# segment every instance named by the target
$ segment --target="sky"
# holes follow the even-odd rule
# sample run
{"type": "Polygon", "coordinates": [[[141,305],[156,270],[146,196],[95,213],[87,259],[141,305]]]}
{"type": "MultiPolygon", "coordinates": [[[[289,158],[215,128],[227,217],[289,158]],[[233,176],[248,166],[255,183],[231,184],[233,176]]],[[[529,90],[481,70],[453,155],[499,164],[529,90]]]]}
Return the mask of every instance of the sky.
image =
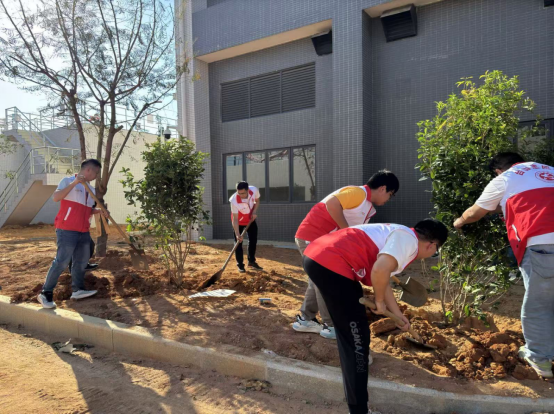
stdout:
{"type": "Polygon", "coordinates": [[[0,118],[5,118],[5,108],[16,107],[23,112],[37,113],[39,107],[45,106],[47,102],[43,96],[39,95],[35,95],[19,89],[13,84],[4,81],[0,81],[0,118]]]}
{"type": "MultiPolygon", "coordinates": [[[[47,105],[47,101],[44,95],[37,93],[30,93],[17,88],[17,86],[9,82],[0,80],[0,118],[5,118],[5,108],[16,107],[23,112],[34,113],[38,113],[38,109],[47,105]]],[[[177,108],[176,101],[175,101],[159,114],[163,117],[176,118],[177,108]]],[[[0,15],[0,27],[7,24],[5,16],[0,15]]],[[[37,2],[37,0],[24,0],[27,7],[37,2]]],[[[160,0],[168,6],[173,6],[173,0],[160,0]]]]}

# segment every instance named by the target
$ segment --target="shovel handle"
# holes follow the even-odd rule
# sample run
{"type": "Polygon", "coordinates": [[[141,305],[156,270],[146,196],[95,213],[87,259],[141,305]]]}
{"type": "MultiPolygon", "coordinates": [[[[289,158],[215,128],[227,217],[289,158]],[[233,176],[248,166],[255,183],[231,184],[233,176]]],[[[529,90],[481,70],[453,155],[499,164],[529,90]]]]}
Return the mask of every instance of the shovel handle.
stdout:
{"type": "Polygon", "coordinates": [[[397,276],[392,275],[391,274],[391,279],[397,284],[401,286],[404,284],[396,277],[397,276]]]}
{"type": "MultiPolygon", "coordinates": [[[[232,256],[238,247],[239,244],[242,243],[237,240],[233,248],[224,264],[221,270],[224,270],[228,264],[232,256]]],[[[251,219],[244,229],[241,234],[241,239],[245,235],[249,227],[253,221],[251,219]]]]}
{"type": "Polygon", "coordinates": [[[106,208],[105,207],[99,200],[89,187],[88,183],[83,183],[85,188],[85,189],[88,193],[93,199],[101,210],[106,213],[108,217],[112,224],[114,224],[116,228],[121,235],[132,248],[136,250],[136,248],[128,236],[117,224],[113,219],[106,208]]]}
{"type": "MultiPolygon", "coordinates": [[[[385,310],[384,315],[394,321],[396,325],[401,327],[405,325],[405,322],[397,316],[388,310],[385,310]]],[[[373,310],[377,309],[375,303],[366,297],[361,297],[359,300],[360,303],[368,307],[373,310]]],[[[410,327],[409,332],[416,340],[423,343],[421,336],[410,327]]]]}

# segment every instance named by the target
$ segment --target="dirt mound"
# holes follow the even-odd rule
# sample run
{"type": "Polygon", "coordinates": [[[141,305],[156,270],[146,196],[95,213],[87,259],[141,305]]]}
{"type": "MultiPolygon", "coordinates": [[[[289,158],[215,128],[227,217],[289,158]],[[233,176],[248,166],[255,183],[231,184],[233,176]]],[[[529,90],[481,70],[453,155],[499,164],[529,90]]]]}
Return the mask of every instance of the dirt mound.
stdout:
{"type": "MultiPolygon", "coordinates": [[[[232,275],[223,277],[215,286],[218,288],[227,288],[232,289],[238,292],[249,294],[262,292],[287,293],[287,287],[286,289],[287,281],[280,275],[273,271],[268,272],[262,271],[248,271],[244,274],[240,274],[237,276],[232,275]]],[[[206,272],[204,277],[209,277],[206,272]]]]}
{"type": "MultiPolygon", "coordinates": [[[[411,321],[412,326],[422,337],[426,343],[436,346],[437,350],[425,350],[408,341],[409,334],[396,330],[390,333],[387,338],[387,344],[384,349],[388,353],[403,360],[410,361],[440,376],[457,377],[481,380],[502,379],[511,374],[518,379],[537,379],[530,370],[521,364],[517,356],[519,348],[524,343],[521,333],[509,331],[494,332],[471,329],[463,327],[442,329],[437,323],[433,324],[419,316],[412,316],[411,321]]],[[[373,327],[386,325],[388,319],[383,319],[371,325],[373,327]]],[[[405,314],[411,315],[418,313],[408,310],[405,314]]],[[[427,315],[431,319],[435,316],[427,315]]]]}

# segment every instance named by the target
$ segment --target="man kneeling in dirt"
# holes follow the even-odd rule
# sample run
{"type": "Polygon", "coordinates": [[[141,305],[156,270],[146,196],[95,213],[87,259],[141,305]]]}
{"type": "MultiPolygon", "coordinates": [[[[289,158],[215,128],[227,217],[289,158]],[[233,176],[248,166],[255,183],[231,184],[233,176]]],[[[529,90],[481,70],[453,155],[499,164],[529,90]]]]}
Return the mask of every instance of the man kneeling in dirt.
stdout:
{"type": "MultiPolygon", "coordinates": [[[[81,299],[97,294],[95,290],[89,291],[85,290],[84,282],[85,270],[90,258],[90,235],[89,231],[91,217],[93,213],[102,212],[98,209],[93,209],[94,201],[85,190],[84,185],[96,179],[102,165],[97,159],[89,159],[82,162],[80,172],[74,176],[63,178],[53,196],[55,202],[61,201],[60,209],[55,219],[57,242],[57,251],[56,256],[48,272],[42,292],[38,295],[38,300],[44,308],[52,308],[57,307],[53,300],[53,292],[60,275],[68,266],[71,259],[72,261],[71,273],[72,279],[72,294],[71,299],[81,299]]],[[[92,192],[96,191],[91,187],[92,192]]]]}
{"type": "Polygon", "coordinates": [[[412,229],[402,225],[392,224],[365,224],[339,230],[321,237],[309,244],[304,252],[303,266],[309,277],[319,289],[327,307],[335,328],[345,391],[350,413],[368,413],[368,362],[370,339],[370,330],[365,308],[358,300],[364,295],[360,283],[373,287],[375,296],[376,314],[383,314],[387,309],[404,321],[403,331],[409,331],[410,323],[400,310],[389,282],[390,276],[400,273],[414,260],[431,257],[446,240],[448,236],[448,229],[440,222],[433,219],[422,220],[412,229]]]}
{"type": "MultiPolygon", "coordinates": [[[[366,223],[376,214],[375,206],[381,206],[388,202],[399,190],[399,180],[393,173],[387,170],[380,170],[372,176],[364,186],[346,186],[332,193],[312,208],[297,230],[294,240],[302,256],[309,243],[336,230],[366,223]]],[[[304,300],[300,310],[301,314],[296,316],[296,320],[292,326],[295,331],[310,333],[319,333],[323,338],[336,339],[334,327],[324,302],[319,291],[309,278],[304,300]],[[318,322],[316,316],[319,311],[324,324],[318,322]]]]}
{"type": "Polygon", "coordinates": [[[552,363],[554,356],[554,167],[533,162],[527,162],[517,153],[506,152],[495,155],[490,164],[490,168],[498,176],[487,185],[479,199],[454,222],[454,227],[458,228],[477,221],[500,206],[506,222],[509,241],[519,265],[523,278],[526,291],[523,301],[521,315],[521,322],[526,345],[520,348],[519,355],[542,377],[553,378],[552,363]]]}

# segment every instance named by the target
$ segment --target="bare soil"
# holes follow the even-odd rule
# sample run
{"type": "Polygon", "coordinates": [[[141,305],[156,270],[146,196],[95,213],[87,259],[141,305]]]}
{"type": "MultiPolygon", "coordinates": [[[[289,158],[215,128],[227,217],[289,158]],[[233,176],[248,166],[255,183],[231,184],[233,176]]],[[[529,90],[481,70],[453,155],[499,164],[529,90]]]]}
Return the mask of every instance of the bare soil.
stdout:
{"type": "Polygon", "coordinates": [[[186,366],[173,365],[146,359],[138,359],[113,353],[97,347],[68,354],[55,351],[51,343],[68,340],[46,336],[30,334],[24,328],[11,325],[0,325],[0,407],[2,413],[109,413],[205,413],[209,414],[252,413],[344,413],[348,410],[345,403],[326,402],[319,398],[288,391],[281,391],[266,382],[242,379],[186,366]]]}
{"type": "MultiPolygon", "coordinates": [[[[100,268],[86,276],[86,288],[99,290],[97,297],[79,301],[68,300],[71,293],[70,276],[66,273],[61,276],[55,295],[58,307],[146,328],[153,333],[191,344],[205,346],[227,344],[242,347],[246,355],[251,351],[269,350],[279,355],[300,360],[334,366],[339,365],[336,343],[314,334],[297,333],[290,327],[300,306],[307,283],[307,278],[301,267],[301,258],[296,250],[259,245],[257,257],[264,271],[249,271],[239,275],[232,262],[220,281],[208,290],[224,288],[235,290],[235,294],[225,298],[188,298],[203,281],[219,269],[230,250],[231,246],[196,244],[188,262],[186,284],[179,289],[168,284],[168,277],[157,251],[147,246],[149,271],[133,270],[126,248],[112,231],[107,258],[97,258],[100,268]],[[272,298],[269,304],[260,304],[259,298],[272,298]]],[[[489,327],[471,318],[461,327],[441,326],[440,302],[435,291],[425,306],[418,309],[406,307],[404,312],[425,340],[437,346],[436,350],[423,349],[407,341],[404,334],[394,330],[373,335],[371,346],[374,363],[369,370],[371,376],[421,387],[466,394],[491,394],[505,396],[554,397],[553,384],[540,379],[517,358],[517,349],[524,343],[518,317],[524,288],[516,284],[503,299],[499,309],[490,312],[489,327]]],[[[11,296],[13,302],[35,302],[55,253],[55,236],[53,226],[42,225],[33,227],[0,229],[0,278],[1,294],[11,296]]],[[[422,273],[421,264],[412,264],[401,278],[413,277],[430,287],[436,275],[422,273]]],[[[374,323],[382,317],[369,313],[370,323],[374,323]]],[[[427,269],[434,262],[427,260],[427,269]]]]}

